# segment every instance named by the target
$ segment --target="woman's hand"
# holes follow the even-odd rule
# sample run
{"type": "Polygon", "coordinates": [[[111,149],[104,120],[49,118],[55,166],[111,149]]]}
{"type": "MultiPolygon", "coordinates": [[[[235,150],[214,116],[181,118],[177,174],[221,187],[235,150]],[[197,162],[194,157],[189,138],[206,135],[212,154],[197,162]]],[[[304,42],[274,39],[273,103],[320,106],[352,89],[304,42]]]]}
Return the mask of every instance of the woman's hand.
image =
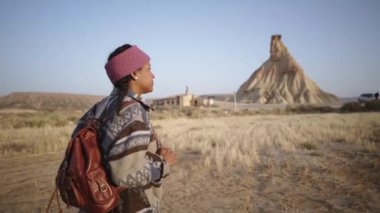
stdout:
{"type": "Polygon", "coordinates": [[[158,155],[162,156],[164,159],[169,165],[170,166],[174,165],[176,162],[176,157],[174,153],[170,148],[163,147],[158,150],[158,155]]]}

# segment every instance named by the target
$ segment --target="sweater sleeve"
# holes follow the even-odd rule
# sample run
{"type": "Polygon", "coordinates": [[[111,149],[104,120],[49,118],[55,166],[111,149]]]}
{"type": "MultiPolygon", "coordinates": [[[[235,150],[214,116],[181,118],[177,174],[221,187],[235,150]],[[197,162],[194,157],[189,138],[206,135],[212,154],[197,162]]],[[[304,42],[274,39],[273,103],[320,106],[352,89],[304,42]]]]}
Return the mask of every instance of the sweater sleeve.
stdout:
{"type": "Polygon", "coordinates": [[[115,183],[124,188],[129,188],[144,187],[153,184],[160,184],[162,180],[169,172],[169,167],[160,156],[156,154],[157,148],[157,143],[152,136],[151,126],[144,118],[144,113],[146,113],[139,103],[135,102],[125,107],[120,113],[119,119],[114,122],[113,128],[118,130],[118,133],[113,146],[112,146],[108,155],[108,160],[111,167],[112,177],[115,183]]]}

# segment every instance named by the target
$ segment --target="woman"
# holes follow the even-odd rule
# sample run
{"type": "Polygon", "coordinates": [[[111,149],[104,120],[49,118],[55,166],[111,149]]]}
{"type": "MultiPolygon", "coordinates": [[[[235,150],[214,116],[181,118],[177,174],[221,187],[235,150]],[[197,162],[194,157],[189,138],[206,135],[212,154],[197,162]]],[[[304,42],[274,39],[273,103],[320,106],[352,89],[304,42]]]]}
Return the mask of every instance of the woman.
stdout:
{"type": "Polygon", "coordinates": [[[158,212],[160,208],[161,192],[161,185],[170,172],[170,166],[174,164],[176,160],[174,153],[168,148],[164,147],[158,140],[152,126],[148,113],[151,108],[142,101],[141,95],[153,91],[153,80],[155,76],[151,73],[150,57],[137,47],[126,44],[117,49],[109,55],[105,68],[108,76],[115,87],[111,95],[99,102],[82,117],[76,129],[80,129],[87,119],[101,114],[104,126],[101,130],[103,136],[101,145],[103,150],[106,154],[106,166],[110,172],[110,176],[113,182],[122,189],[120,203],[112,212],[158,212]]]}

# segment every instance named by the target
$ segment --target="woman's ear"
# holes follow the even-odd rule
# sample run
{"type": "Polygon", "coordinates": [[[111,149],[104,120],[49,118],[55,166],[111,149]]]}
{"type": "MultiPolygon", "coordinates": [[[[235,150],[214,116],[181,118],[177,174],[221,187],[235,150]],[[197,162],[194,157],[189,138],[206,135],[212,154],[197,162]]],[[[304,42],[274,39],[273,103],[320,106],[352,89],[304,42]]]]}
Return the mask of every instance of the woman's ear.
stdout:
{"type": "Polygon", "coordinates": [[[131,76],[133,80],[137,80],[138,78],[135,72],[134,72],[130,74],[132,75],[131,76]]]}

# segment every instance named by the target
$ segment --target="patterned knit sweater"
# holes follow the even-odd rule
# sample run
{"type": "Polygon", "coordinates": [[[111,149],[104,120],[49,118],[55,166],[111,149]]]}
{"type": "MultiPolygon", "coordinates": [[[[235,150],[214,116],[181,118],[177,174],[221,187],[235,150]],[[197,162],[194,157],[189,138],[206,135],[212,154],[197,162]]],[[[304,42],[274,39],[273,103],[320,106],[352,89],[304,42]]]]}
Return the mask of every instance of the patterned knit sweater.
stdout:
{"type": "Polygon", "coordinates": [[[118,207],[112,212],[159,212],[161,196],[161,184],[163,180],[169,173],[169,165],[165,163],[162,157],[156,154],[161,145],[156,139],[155,134],[150,121],[148,113],[150,109],[145,103],[137,98],[134,94],[130,93],[124,97],[120,111],[117,112],[118,99],[117,92],[115,92],[92,107],[80,120],[73,134],[82,127],[87,119],[101,116],[104,124],[101,130],[102,138],[101,145],[106,162],[106,166],[111,173],[112,181],[117,185],[124,189],[120,194],[121,198],[118,207]]]}

